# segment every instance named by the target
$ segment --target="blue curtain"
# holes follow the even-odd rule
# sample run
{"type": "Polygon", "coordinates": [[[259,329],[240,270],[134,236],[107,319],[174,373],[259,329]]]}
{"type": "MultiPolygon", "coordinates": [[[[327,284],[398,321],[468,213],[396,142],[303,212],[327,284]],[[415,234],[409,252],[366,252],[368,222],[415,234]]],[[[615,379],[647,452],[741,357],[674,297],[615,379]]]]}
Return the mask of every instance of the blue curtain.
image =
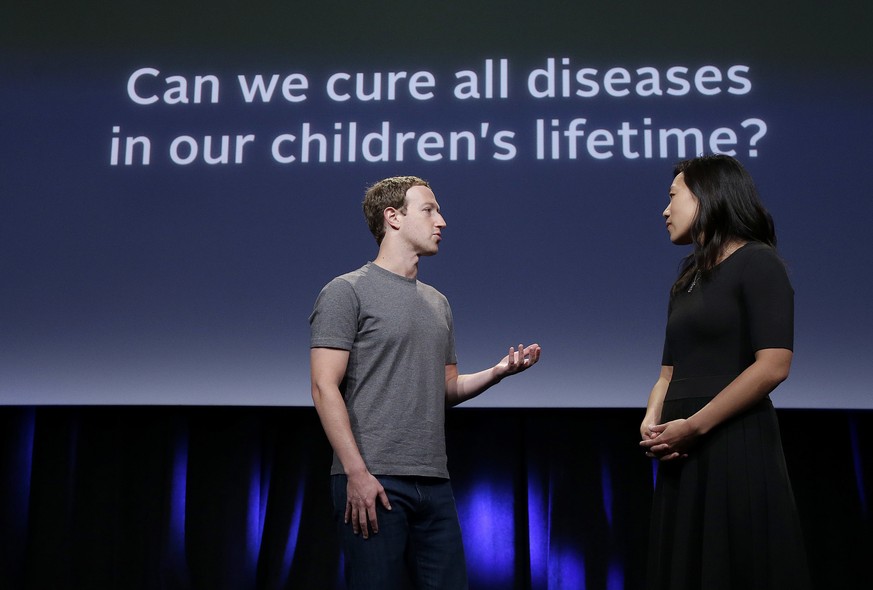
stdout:
{"type": "MultiPolygon", "coordinates": [[[[0,587],[28,589],[324,589],[342,588],[341,559],[333,529],[327,484],[330,450],[312,408],[154,407],[1,407],[0,412],[0,587]]],[[[461,409],[450,412],[447,427],[450,466],[465,540],[471,589],[635,589],[643,586],[649,508],[655,468],[636,447],[642,411],[622,409],[461,409]]],[[[863,568],[873,551],[870,500],[873,483],[873,411],[779,411],[785,449],[818,588],[863,587],[863,568]]]]}

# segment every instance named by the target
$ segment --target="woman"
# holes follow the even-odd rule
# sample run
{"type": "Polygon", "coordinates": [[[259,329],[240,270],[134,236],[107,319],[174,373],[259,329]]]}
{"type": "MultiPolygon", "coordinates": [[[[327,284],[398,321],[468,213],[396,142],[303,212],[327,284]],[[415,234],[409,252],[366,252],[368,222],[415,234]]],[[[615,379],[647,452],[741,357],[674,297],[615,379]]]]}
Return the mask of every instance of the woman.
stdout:
{"type": "Polygon", "coordinates": [[[783,264],[775,252],[776,239],[772,219],[761,203],[751,177],[737,160],[718,154],[680,162],[670,189],[670,203],[663,213],[672,243],[693,245],[693,252],[685,259],[671,293],[661,373],[649,397],[646,415],[640,428],[645,454],[660,460],[652,512],[648,579],[651,589],[802,589],[810,587],[801,532],[783,454],[777,419],[768,395],[788,376],[793,349],[793,292],[783,264]]]}

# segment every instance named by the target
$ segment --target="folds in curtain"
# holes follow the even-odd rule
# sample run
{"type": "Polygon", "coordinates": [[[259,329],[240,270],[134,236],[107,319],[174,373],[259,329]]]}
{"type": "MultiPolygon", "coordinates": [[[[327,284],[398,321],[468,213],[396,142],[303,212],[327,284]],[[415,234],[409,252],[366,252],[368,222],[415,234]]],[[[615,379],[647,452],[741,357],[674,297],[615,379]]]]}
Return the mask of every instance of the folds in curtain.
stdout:
{"type": "MultiPolygon", "coordinates": [[[[118,407],[1,407],[0,420],[0,581],[8,588],[234,589],[341,589],[341,560],[332,522],[328,485],[330,449],[312,408],[118,407]]],[[[643,587],[653,469],[636,445],[641,410],[461,409],[450,412],[447,423],[450,468],[464,536],[471,586],[475,590],[635,589],[643,587]]],[[[857,587],[873,545],[869,498],[873,476],[873,411],[782,411],[780,417],[786,454],[816,579],[819,587],[857,587]]]]}

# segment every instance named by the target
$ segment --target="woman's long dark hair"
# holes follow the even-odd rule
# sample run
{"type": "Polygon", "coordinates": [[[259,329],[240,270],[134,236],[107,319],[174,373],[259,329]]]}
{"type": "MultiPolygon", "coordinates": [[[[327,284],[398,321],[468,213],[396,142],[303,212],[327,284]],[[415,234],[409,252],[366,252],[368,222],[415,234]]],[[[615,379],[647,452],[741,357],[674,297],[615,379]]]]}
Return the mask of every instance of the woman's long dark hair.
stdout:
{"type": "Polygon", "coordinates": [[[734,240],[755,241],[776,247],[776,235],[772,218],[761,202],[752,178],[739,161],[727,155],[709,155],[683,161],[676,165],[673,176],[683,173],[685,184],[698,200],[698,210],[691,229],[693,252],[682,261],[679,276],[672,289],[673,294],[685,288],[699,271],[703,277],[716,265],[725,245],[734,240]]]}

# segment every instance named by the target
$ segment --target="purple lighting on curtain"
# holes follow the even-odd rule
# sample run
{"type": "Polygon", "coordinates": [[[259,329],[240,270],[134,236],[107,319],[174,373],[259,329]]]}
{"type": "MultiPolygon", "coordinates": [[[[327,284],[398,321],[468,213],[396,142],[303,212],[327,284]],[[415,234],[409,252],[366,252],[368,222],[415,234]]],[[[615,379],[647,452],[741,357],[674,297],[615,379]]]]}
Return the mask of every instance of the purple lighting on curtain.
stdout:
{"type": "MultiPolygon", "coordinates": [[[[36,417],[34,408],[24,410],[25,416],[20,423],[22,425],[17,442],[18,456],[13,458],[13,467],[8,473],[13,479],[7,482],[2,482],[12,490],[10,496],[12,504],[8,513],[15,522],[8,525],[22,538],[26,532],[30,501],[36,417]]],[[[0,475],[7,476],[5,468],[0,471],[0,475]]]]}
{"type": "Polygon", "coordinates": [[[177,442],[172,471],[170,490],[170,511],[169,522],[170,535],[169,544],[170,554],[177,558],[183,558],[185,554],[185,529],[188,457],[188,444],[187,435],[182,435],[177,442]]]}
{"type": "Polygon", "coordinates": [[[261,456],[253,457],[251,477],[249,488],[247,535],[248,565],[254,573],[257,567],[263,535],[271,475],[271,466],[268,461],[264,466],[261,456]]]}
{"type": "Polygon", "coordinates": [[[862,515],[866,518],[868,515],[868,507],[866,490],[863,476],[861,455],[856,420],[850,416],[848,422],[852,456],[856,482],[862,515]]]}
{"type": "Polygon", "coordinates": [[[601,484],[604,512],[610,529],[613,529],[613,495],[611,474],[609,468],[607,456],[601,456],[601,484]]]}
{"type": "MultiPolygon", "coordinates": [[[[609,457],[602,453],[601,458],[601,483],[602,497],[604,512],[611,535],[613,534],[614,526],[614,499],[613,484],[609,461],[609,457]]],[[[607,577],[607,585],[606,590],[624,590],[624,572],[622,564],[616,558],[610,561],[607,577]]]]}
{"type": "Polygon", "coordinates": [[[492,586],[502,584],[510,588],[513,581],[515,555],[514,534],[513,498],[510,488],[499,488],[488,482],[478,482],[465,496],[464,501],[459,503],[458,509],[463,531],[465,551],[472,580],[481,579],[492,586]]]}
{"type": "Polygon", "coordinates": [[[585,574],[584,559],[572,548],[564,548],[558,540],[552,538],[552,483],[548,483],[548,490],[544,491],[539,484],[540,480],[534,474],[530,474],[528,480],[528,526],[529,534],[531,587],[536,590],[585,590],[585,574]]]}
{"type": "Polygon", "coordinates": [[[551,512],[551,500],[543,497],[542,490],[530,476],[528,482],[528,525],[529,533],[531,581],[534,588],[547,588],[548,576],[548,564],[551,512]]]}
{"type": "Polygon", "coordinates": [[[623,566],[617,561],[613,560],[610,564],[607,581],[607,590],[624,590],[625,585],[624,582],[623,566]]]}
{"type": "Polygon", "coordinates": [[[288,582],[295,552],[299,537],[299,530],[302,516],[303,508],[304,493],[307,486],[307,478],[302,472],[298,478],[298,487],[293,507],[293,511],[283,558],[283,562],[281,587],[286,587],[288,582]]]}
{"type": "Polygon", "coordinates": [[[569,551],[553,551],[550,557],[549,564],[549,575],[548,590],[585,590],[585,569],[584,560],[569,551]]]}

